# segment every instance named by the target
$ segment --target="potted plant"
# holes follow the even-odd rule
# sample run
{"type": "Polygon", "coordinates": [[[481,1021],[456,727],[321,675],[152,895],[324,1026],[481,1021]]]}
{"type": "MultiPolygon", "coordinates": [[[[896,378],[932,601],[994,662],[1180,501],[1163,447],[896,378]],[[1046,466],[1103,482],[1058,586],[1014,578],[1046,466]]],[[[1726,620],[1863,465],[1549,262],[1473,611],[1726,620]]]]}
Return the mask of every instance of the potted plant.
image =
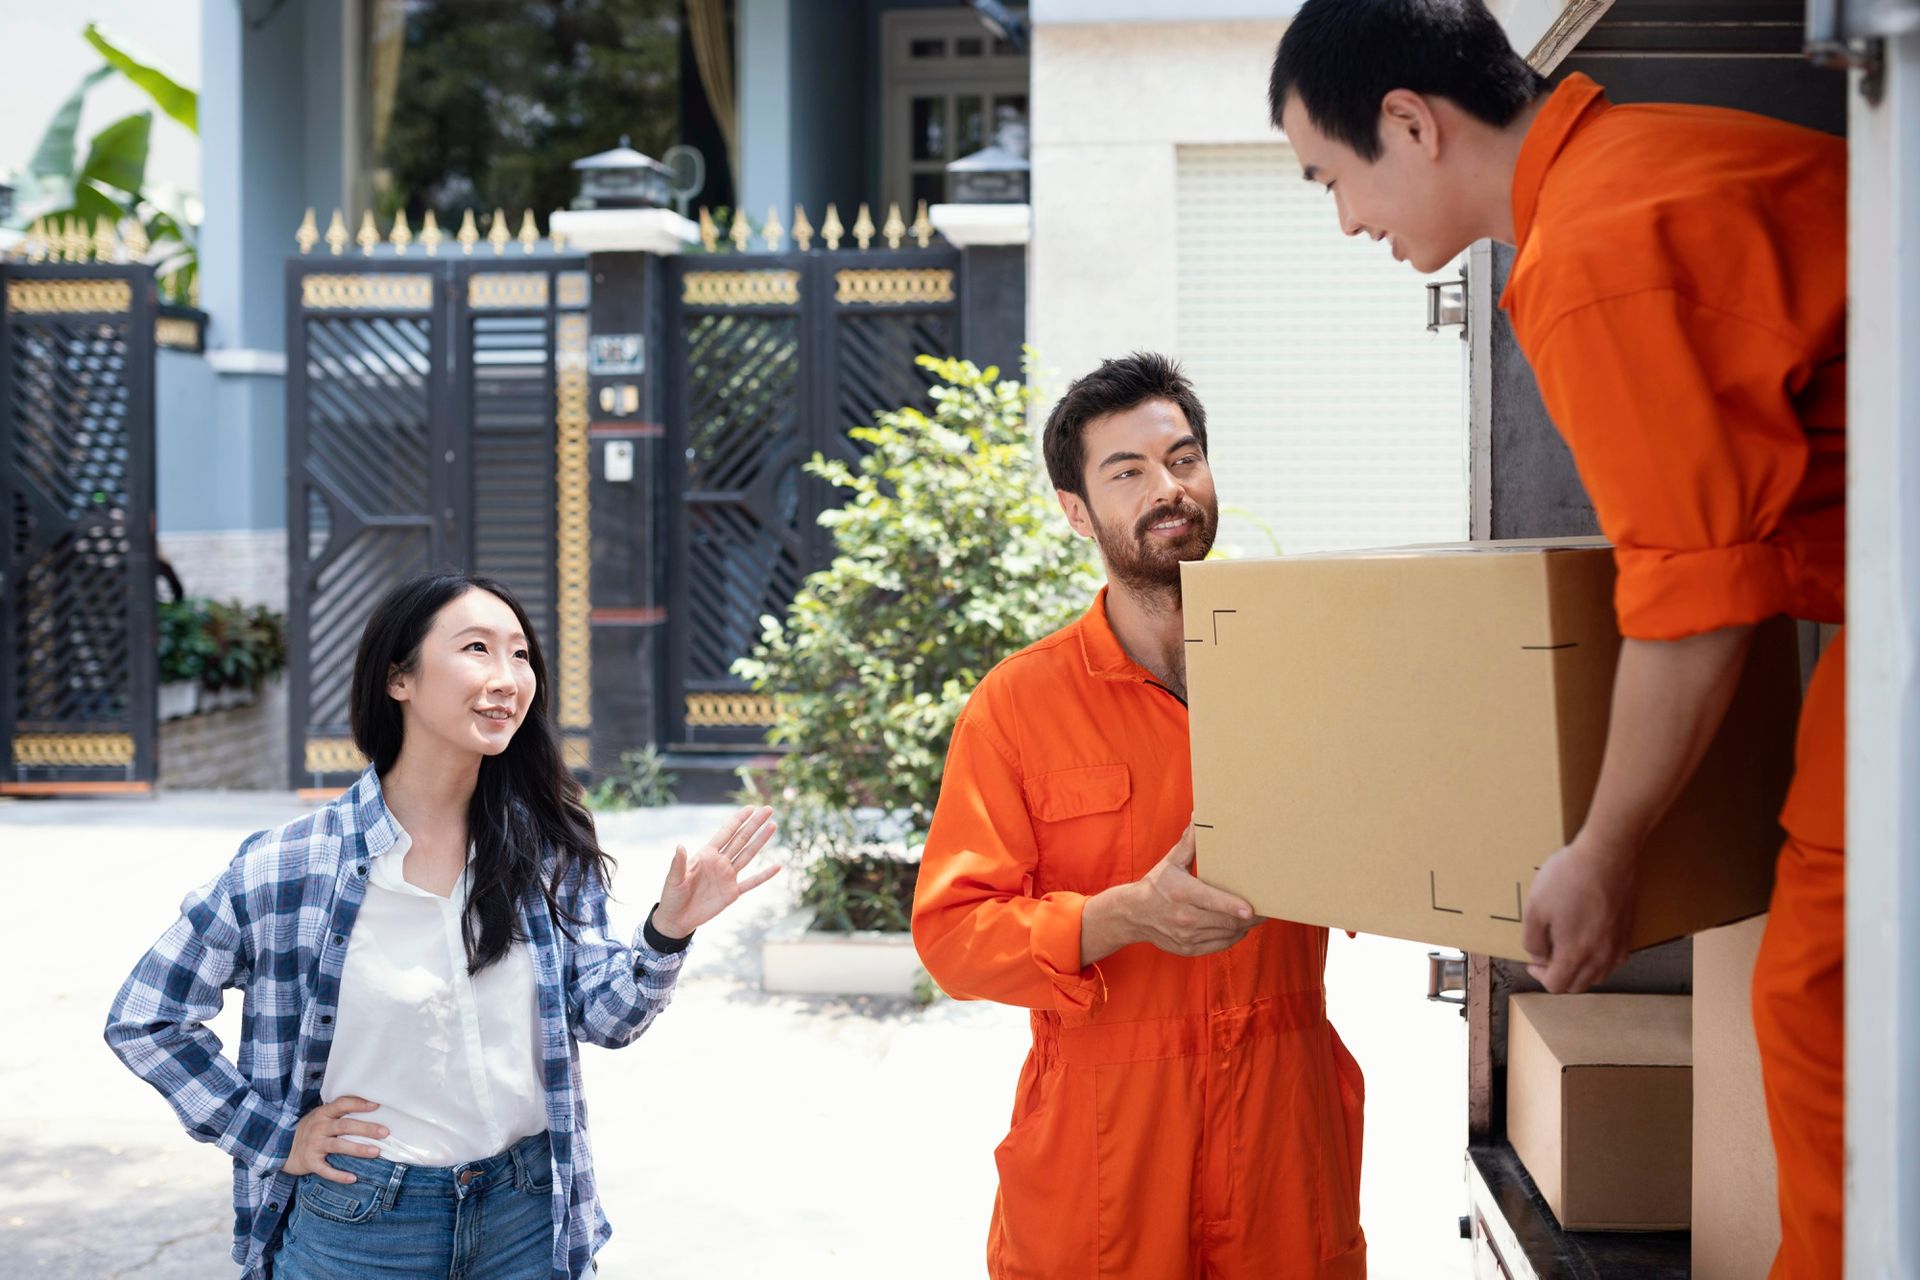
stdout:
{"type": "Polygon", "coordinates": [[[160,602],[157,607],[159,628],[160,719],[164,720],[251,702],[268,679],[284,670],[288,656],[284,616],[263,606],[248,606],[196,597],[160,602]]]}
{"type": "Polygon", "coordinates": [[[777,797],[786,841],[796,857],[805,934],[820,940],[905,943],[918,858],[939,792],[948,738],[971,689],[998,661],[1063,625],[1084,609],[1097,583],[1092,557],[1062,520],[1027,425],[1032,393],[1025,384],[958,360],[921,357],[917,362],[933,376],[931,415],[903,407],[850,434],[866,451],[856,464],[815,456],[806,469],[847,494],[846,504],[821,516],[836,547],[832,564],[807,578],[784,619],[764,618],[762,641],[734,670],[777,701],[769,742],[787,748],[778,765],[752,785],[777,797]]]}

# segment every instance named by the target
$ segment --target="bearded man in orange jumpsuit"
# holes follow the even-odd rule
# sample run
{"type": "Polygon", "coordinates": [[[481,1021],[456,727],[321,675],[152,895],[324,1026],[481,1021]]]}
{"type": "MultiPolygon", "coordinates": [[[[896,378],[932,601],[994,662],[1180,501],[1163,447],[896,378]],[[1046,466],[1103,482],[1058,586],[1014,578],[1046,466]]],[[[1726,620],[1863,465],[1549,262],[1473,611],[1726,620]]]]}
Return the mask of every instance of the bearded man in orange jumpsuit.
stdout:
{"type": "MultiPolygon", "coordinates": [[[[1613,106],[1593,80],[1574,74],[1550,93],[1478,0],[1306,0],[1280,45],[1270,82],[1270,107],[1309,179],[1330,190],[1343,231],[1390,240],[1393,254],[1423,272],[1439,270],[1481,237],[1517,248],[1502,304],[1616,552],[1622,651],[1601,778],[1583,829],[1540,867],[1524,909],[1526,944],[1549,991],[1584,991],[1624,959],[1636,860],[1645,835],[1686,781],[1721,722],[1756,623],[1781,613],[1826,623],[1844,622],[1846,209],[1843,141],[1747,113],[1672,105],[1613,106]]],[[[1754,1011],[1778,1164],[1783,1243],[1771,1274],[1792,1280],[1839,1276],[1843,1243],[1844,639],[1824,653],[1804,704],[1771,913],[1753,981],[1754,1011]]]]}
{"type": "Polygon", "coordinates": [[[1347,1280],[1365,1275],[1365,1245],[1358,1218],[1362,1086],[1360,1073],[1324,1014],[1325,929],[1256,919],[1247,903],[1196,879],[1179,564],[1206,556],[1218,523],[1203,409],[1176,365],[1155,355],[1109,361],[1071,386],[1044,429],[1048,472],[1073,530],[1096,541],[1110,580],[1081,619],[1002,662],[975,689],[955,729],[918,883],[912,931],[925,968],[947,993],[1030,1008],[1034,1044],[1017,1082],[1011,1130],[995,1152],[1000,1178],[986,1252],[996,1280],[1213,1277],[1347,1280]]]}

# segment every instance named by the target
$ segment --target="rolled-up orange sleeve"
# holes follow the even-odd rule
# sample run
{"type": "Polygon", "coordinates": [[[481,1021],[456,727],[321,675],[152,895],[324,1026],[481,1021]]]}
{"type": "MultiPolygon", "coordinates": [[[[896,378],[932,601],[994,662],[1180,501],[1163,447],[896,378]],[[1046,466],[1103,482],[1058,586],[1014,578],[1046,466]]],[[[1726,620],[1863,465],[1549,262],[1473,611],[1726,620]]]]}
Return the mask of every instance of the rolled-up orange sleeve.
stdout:
{"type": "Polygon", "coordinates": [[[1672,289],[1649,289],[1580,306],[1555,319],[1528,353],[1548,411],[1566,438],[1605,534],[1617,549],[1616,609],[1624,636],[1661,641],[1756,622],[1791,609],[1799,569],[1788,546],[1776,537],[1808,466],[1809,445],[1792,397],[1803,379],[1795,345],[1760,324],[1697,303],[1672,289]]]}
{"type": "Polygon", "coordinates": [[[1090,1009],[1098,1000],[1098,980],[1079,960],[1083,895],[1066,891],[1035,895],[1037,847],[1013,752],[983,723],[969,715],[962,716],[950,744],[941,792],[921,862],[912,920],[915,946],[930,976],[948,995],[1060,1012],[1090,1009]]]}

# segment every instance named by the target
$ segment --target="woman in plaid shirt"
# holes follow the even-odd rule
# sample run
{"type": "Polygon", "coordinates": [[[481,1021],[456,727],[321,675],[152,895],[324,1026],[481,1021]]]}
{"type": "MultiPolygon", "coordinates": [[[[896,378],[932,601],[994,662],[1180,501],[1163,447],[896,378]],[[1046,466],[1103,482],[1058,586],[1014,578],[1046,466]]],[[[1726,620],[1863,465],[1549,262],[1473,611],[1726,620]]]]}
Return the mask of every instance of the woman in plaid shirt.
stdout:
{"type": "Polygon", "coordinates": [[[526,612],[501,584],[467,574],[431,574],[397,586],[376,607],[363,634],[350,687],[353,739],[372,764],[346,794],[315,813],[248,839],[221,875],[185,898],[180,918],[141,960],[113,1003],[105,1038],[128,1067],[166,1096],[191,1135],[234,1157],[235,1257],[248,1280],[450,1276],[513,1280],[585,1276],[610,1229],[598,1203],[581,1094],[578,1042],[618,1047],[636,1040],[670,999],[691,933],[778,869],[741,874],[774,835],[771,809],[741,809],[694,855],[678,849],[658,901],[630,947],[607,936],[606,891],[610,868],[550,720],[546,668],[526,612]],[[206,1025],[233,987],[244,990],[243,1036],[232,1062],[206,1025]]]}

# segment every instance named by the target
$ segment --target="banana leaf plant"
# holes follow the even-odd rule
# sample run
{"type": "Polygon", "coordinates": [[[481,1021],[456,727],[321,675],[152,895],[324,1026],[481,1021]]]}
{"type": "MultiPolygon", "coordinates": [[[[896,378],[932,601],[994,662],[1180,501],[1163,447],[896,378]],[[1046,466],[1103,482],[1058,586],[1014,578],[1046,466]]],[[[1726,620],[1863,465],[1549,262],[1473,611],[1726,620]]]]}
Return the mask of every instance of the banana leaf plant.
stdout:
{"type": "Polygon", "coordinates": [[[198,267],[196,210],[192,196],[164,184],[147,184],[146,173],[154,112],[140,110],[104,126],[87,141],[83,157],[77,133],[89,91],[102,81],[117,74],[143,91],[158,109],[197,135],[197,93],[116,47],[90,22],[82,34],[106,62],[86,75],[56,111],[17,186],[13,210],[7,225],[24,230],[43,220],[51,227],[76,222],[90,231],[102,219],[115,227],[129,220],[138,221],[149,248],[145,259],[154,264],[164,298],[189,303],[194,293],[198,267]]]}

